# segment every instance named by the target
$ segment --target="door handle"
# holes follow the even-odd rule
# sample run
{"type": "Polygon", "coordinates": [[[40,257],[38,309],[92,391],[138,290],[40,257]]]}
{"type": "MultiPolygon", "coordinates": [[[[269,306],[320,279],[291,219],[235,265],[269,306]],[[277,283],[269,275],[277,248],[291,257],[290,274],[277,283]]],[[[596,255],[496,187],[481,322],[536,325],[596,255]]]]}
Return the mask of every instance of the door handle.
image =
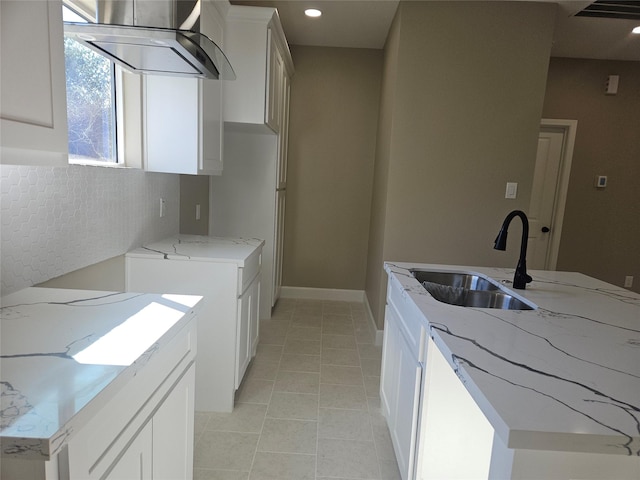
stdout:
{"type": "Polygon", "coordinates": [[[546,226],[545,226],[541,228],[541,230],[543,233],[547,233],[551,230],[546,226]]]}

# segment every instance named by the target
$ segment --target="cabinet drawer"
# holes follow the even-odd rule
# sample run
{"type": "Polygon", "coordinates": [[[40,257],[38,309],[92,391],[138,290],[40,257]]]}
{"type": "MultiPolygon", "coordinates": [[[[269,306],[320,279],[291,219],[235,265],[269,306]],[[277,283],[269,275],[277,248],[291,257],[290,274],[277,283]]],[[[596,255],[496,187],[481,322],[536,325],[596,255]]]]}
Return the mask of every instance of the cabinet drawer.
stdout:
{"type": "Polygon", "coordinates": [[[419,362],[423,362],[425,358],[425,342],[426,334],[425,325],[419,320],[419,316],[410,310],[413,304],[405,297],[402,288],[398,282],[391,279],[388,285],[388,291],[387,300],[388,308],[392,309],[397,321],[399,329],[412,352],[415,359],[419,362]]]}
{"type": "Polygon", "coordinates": [[[238,268],[238,296],[243,294],[249,286],[255,277],[261,270],[261,248],[259,248],[250,255],[244,262],[244,267],[238,268]]]}

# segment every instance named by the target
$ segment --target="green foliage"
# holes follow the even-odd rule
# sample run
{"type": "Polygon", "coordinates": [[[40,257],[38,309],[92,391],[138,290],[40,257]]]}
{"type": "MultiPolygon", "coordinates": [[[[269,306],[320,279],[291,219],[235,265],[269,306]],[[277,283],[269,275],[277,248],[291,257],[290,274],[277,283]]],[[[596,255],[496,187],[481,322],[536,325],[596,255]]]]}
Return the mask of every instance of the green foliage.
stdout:
{"type": "Polygon", "coordinates": [[[113,67],[110,61],[70,38],[65,38],[65,60],[67,95],[67,107],[69,134],[69,151],[72,156],[87,157],[102,160],[113,160],[113,130],[115,123],[113,118],[112,87],[112,71],[113,67]]]}

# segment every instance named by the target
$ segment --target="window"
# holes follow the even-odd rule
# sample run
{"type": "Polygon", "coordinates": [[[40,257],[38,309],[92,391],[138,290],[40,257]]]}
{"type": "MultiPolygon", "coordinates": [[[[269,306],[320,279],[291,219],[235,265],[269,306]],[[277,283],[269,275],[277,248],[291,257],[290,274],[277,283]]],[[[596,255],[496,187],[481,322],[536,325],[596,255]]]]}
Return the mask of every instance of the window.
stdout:
{"type": "MultiPolygon", "coordinates": [[[[71,161],[92,161],[118,163],[116,143],[115,68],[112,62],[72,39],[64,37],[66,81],[69,148],[69,157],[71,161]]],[[[68,8],[63,6],[63,21],[86,22],[86,20],[68,8]]]]}

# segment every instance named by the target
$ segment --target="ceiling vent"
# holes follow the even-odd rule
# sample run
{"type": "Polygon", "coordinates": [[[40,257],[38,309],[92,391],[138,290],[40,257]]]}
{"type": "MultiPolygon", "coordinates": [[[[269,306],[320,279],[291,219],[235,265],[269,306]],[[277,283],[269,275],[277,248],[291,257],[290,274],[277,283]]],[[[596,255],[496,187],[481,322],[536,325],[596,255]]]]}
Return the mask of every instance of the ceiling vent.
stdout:
{"type": "Polygon", "coordinates": [[[597,0],[584,9],[577,13],[575,16],[594,17],[619,19],[632,20],[640,20],[640,1],[606,0],[597,0]]]}

